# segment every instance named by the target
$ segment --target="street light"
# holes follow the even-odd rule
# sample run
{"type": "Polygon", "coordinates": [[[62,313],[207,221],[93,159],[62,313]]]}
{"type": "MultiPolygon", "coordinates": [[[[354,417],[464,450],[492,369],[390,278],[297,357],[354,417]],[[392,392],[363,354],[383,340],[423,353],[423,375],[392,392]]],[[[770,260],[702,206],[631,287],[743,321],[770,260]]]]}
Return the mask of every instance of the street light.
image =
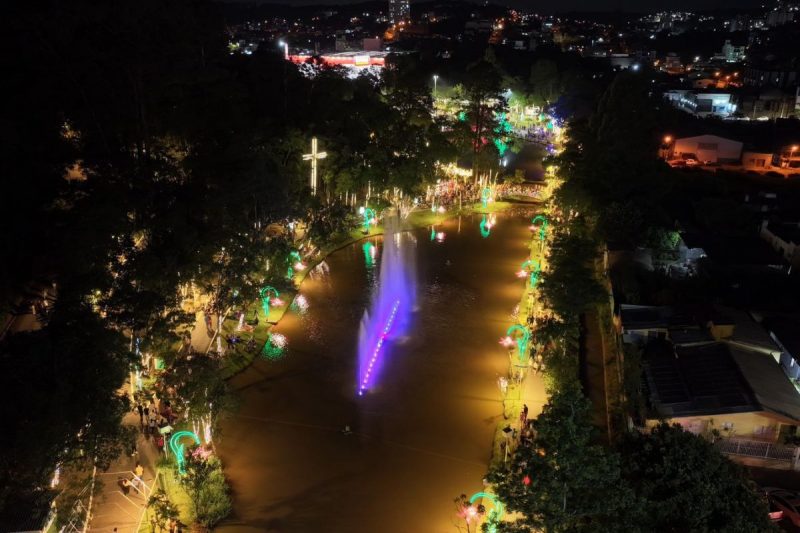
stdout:
{"type": "Polygon", "coordinates": [[[434,93],[433,95],[435,99],[437,95],[437,84],[439,76],[436,74],[433,75],[434,85],[434,93]]]}
{"type": "Polygon", "coordinates": [[[278,45],[283,48],[284,52],[284,59],[287,60],[289,59],[288,42],[287,42],[283,40],[278,40],[278,45]]]}

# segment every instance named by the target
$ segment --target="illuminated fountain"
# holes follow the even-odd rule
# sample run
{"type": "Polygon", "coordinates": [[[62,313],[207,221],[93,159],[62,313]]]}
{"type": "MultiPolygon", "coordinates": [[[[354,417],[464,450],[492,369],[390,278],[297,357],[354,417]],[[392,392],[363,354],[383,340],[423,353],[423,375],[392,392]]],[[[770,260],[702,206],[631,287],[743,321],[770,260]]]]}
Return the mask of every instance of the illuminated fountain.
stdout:
{"type": "Polygon", "coordinates": [[[410,314],[415,302],[415,272],[416,266],[414,244],[411,235],[398,232],[399,221],[395,215],[386,219],[380,264],[379,283],[376,291],[372,296],[370,307],[364,314],[360,325],[358,349],[358,375],[357,390],[359,395],[363,395],[373,385],[382,365],[387,349],[386,345],[392,337],[397,337],[408,324],[410,314]]]}

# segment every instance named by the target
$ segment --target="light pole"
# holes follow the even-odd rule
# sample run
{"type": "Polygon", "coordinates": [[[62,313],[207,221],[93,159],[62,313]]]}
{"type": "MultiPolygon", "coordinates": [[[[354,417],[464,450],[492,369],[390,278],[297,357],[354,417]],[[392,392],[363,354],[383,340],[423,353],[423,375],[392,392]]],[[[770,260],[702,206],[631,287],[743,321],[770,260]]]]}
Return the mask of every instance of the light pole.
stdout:
{"type": "Polygon", "coordinates": [[[791,167],[791,161],[794,156],[794,152],[798,150],[800,146],[796,145],[791,145],[790,148],[789,157],[789,161],[787,161],[787,167],[791,167]]]}
{"type": "Polygon", "coordinates": [[[670,144],[672,143],[673,137],[670,135],[665,135],[663,138],[663,156],[662,154],[663,159],[667,160],[669,158],[670,144]]]}
{"type": "Polygon", "coordinates": [[[436,74],[433,75],[434,85],[434,90],[433,95],[435,99],[437,96],[437,84],[439,76],[436,74]]]}

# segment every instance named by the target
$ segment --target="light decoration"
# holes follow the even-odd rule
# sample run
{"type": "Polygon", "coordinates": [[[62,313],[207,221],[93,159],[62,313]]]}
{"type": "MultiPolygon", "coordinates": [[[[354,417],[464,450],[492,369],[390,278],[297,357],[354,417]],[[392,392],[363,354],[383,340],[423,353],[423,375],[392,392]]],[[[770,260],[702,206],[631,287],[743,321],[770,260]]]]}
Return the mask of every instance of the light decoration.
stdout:
{"type": "Polygon", "coordinates": [[[288,343],[287,337],[279,333],[270,333],[261,353],[264,358],[271,360],[275,360],[279,359],[284,355],[284,351],[288,343]]]}
{"type": "Polygon", "coordinates": [[[500,500],[493,494],[484,492],[477,492],[470,499],[470,508],[474,509],[475,502],[479,499],[484,499],[490,501],[493,507],[487,514],[487,526],[485,530],[488,533],[496,533],[497,529],[497,524],[502,520],[504,513],[504,506],[500,500]]]}
{"type": "Polygon", "coordinates": [[[450,162],[452,163],[445,164],[437,163],[436,165],[439,170],[449,177],[454,178],[460,178],[464,179],[468,178],[472,176],[472,171],[468,169],[460,167],[456,163],[450,162]]]}
{"type": "Polygon", "coordinates": [[[317,176],[317,172],[318,160],[323,159],[327,157],[327,153],[318,151],[318,141],[316,137],[313,137],[311,144],[311,153],[302,155],[304,161],[311,161],[311,171],[310,184],[312,195],[317,195],[317,185],[318,181],[317,176]]]}
{"type": "Polygon", "coordinates": [[[516,342],[518,350],[518,356],[520,361],[523,361],[527,353],[528,345],[530,338],[530,331],[521,325],[516,324],[509,327],[506,333],[506,337],[516,342]],[[515,334],[519,334],[519,337],[515,338],[515,334]]]}
{"type": "Polygon", "coordinates": [[[483,208],[486,209],[491,198],[491,189],[488,187],[484,187],[482,190],[481,195],[481,199],[483,208]]]}
{"type": "Polygon", "coordinates": [[[443,232],[440,232],[436,233],[436,238],[437,242],[443,242],[445,239],[446,234],[443,232]]]}
{"type": "Polygon", "coordinates": [[[377,341],[368,364],[361,377],[358,394],[362,396],[369,386],[372,375],[372,372],[379,358],[383,344],[389,333],[400,305],[400,301],[396,300],[393,306],[389,317],[377,341]]]}
{"type": "Polygon", "coordinates": [[[191,438],[198,447],[201,443],[201,442],[198,436],[194,433],[190,431],[177,431],[170,439],[169,446],[174,455],[175,455],[180,475],[186,475],[185,466],[185,461],[184,454],[185,450],[184,445],[179,441],[186,437],[191,438]]]}
{"type": "Polygon", "coordinates": [[[287,270],[287,279],[292,279],[294,275],[295,270],[301,271],[305,268],[305,264],[302,263],[302,257],[298,251],[290,252],[287,260],[290,265],[287,270]],[[300,268],[297,268],[299,264],[300,268]]]}
{"type": "Polygon", "coordinates": [[[274,294],[274,298],[278,300],[279,294],[278,290],[271,286],[266,286],[259,291],[259,295],[261,299],[262,309],[265,315],[265,319],[268,320],[270,311],[270,294],[274,294]]]}
{"type": "Polygon", "coordinates": [[[369,208],[361,207],[358,212],[363,216],[363,231],[368,233],[370,224],[374,225],[377,224],[377,214],[373,209],[369,208]]]}
{"type": "Polygon", "coordinates": [[[530,285],[531,289],[535,288],[538,281],[541,269],[541,264],[539,261],[527,260],[521,264],[521,270],[517,272],[517,277],[523,278],[530,274],[530,285]]]}
{"type": "Polygon", "coordinates": [[[535,227],[539,223],[539,230],[540,242],[544,242],[548,225],[548,219],[543,215],[538,215],[532,219],[532,225],[535,227]]]}

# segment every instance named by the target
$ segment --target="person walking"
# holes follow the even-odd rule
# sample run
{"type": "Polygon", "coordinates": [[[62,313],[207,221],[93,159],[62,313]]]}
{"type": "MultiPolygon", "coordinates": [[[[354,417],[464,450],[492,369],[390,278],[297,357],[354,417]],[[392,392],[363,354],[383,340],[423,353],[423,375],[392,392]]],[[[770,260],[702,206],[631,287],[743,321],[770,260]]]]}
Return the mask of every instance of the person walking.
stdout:
{"type": "Polygon", "coordinates": [[[134,476],[135,486],[138,487],[143,485],[143,481],[142,477],[144,472],[143,468],[141,464],[137,462],[134,470],[135,478],[134,476]]]}
{"type": "Polygon", "coordinates": [[[144,409],[141,403],[137,401],[136,410],[140,418],[140,426],[144,426],[144,409]]]}

